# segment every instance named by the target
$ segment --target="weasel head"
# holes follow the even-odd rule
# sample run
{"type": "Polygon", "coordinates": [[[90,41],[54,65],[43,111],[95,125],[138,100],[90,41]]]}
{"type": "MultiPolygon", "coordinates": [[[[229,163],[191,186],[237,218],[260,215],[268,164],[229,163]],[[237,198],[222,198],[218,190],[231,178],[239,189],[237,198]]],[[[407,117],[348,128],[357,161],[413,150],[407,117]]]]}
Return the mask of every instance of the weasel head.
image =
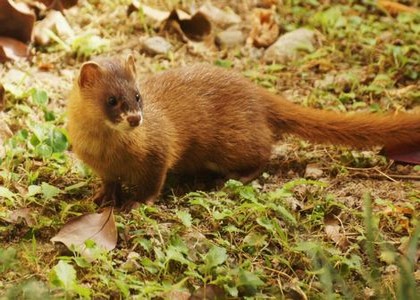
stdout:
{"type": "Polygon", "coordinates": [[[130,131],[140,126],[143,122],[143,101],[137,85],[136,78],[135,63],[133,58],[130,54],[126,60],[122,61],[115,58],[108,58],[95,61],[90,61],[83,64],[77,82],[79,88],[81,99],[86,102],[85,109],[92,109],[92,113],[96,115],[102,112],[103,119],[106,126],[119,131],[130,131]]]}

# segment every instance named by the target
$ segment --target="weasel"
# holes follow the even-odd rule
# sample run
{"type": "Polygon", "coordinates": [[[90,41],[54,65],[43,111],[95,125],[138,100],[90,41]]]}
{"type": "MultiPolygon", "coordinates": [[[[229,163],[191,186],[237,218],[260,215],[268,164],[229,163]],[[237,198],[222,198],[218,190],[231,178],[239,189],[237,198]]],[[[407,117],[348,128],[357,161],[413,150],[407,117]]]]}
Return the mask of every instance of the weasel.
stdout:
{"type": "Polygon", "coordinates": [[[318,110],[297,105],[260,87],[235,72],[208,65],[194,65],[161,72],[138,81],[133,56],[123,60],[113,58],[101,59],[84,63],[70,93],[68,104],[68,131],[74,152],[101,177],[104,184],[94,199],[103,203],[111,201],[118,205],[126,204],[121,198],[121,183],[135,187],[135,201],[149,203],[158,197],[168,172],[179,174],[197,174],[208,171],[216,172],[224,176],[246,182],[258,176],[269,160],[272,147],[284,134],[294,134],[313,142],[339,144],[362,148],[377,145],[420,145],[420,114],[349,114],[318,110]]]}

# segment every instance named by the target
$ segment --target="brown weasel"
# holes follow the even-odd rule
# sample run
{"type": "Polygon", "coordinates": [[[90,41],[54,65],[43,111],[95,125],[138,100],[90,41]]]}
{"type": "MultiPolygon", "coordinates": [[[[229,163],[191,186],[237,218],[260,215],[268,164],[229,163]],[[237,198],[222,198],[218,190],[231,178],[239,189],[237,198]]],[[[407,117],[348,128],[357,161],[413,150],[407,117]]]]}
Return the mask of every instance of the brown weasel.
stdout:
{"type": "Polygon", "coordinates": [[[121,204],[120,194],[121,184],[136,186],[136,201],[153,201],[159,194],[168,172],[195,174],[206,171],[217,172],[229,178],[248,181],[256,177],[268,162],[273,144],[284,134],[295,134],[314,142],[341,144],[362,148],[375,145],[420,144],[420,114],[401,114],[396,115],[346,114],[325,111],[299,106],[265,90],[236,73],[208,65],[197,65],[169,70],[148,77],[138,83],[132,56],[123,61],[113,58],[87,62],[83,64],[70,96],[68,106],[68,129],[74,152],[103,179],[103,187],[96,200],[121,204]]]}

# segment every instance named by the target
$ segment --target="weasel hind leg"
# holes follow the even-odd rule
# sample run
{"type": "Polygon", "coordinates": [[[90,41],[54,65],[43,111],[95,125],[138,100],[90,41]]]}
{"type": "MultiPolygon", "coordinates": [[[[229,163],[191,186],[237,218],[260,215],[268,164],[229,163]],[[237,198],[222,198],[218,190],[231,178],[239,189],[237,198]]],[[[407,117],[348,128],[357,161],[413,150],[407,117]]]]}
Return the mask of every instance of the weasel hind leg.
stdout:
{"type": "Polygon", "coordinates": [[[118,182],[104,182],[102,186],[96,193],[93,197],[92,199],[97,205],[102,206],[111,205],[120,206],[122,202],[122,191],[121,184],[118,182]]]}
{"type": "Polygon", "coordinates": [[[265,164],[261,166],[259,166],[245,170],[238,171],[234,171],[227,174],[227,178],[237,180],[245,184],[249,183],[255,179],[263,172],[265,164]]]}

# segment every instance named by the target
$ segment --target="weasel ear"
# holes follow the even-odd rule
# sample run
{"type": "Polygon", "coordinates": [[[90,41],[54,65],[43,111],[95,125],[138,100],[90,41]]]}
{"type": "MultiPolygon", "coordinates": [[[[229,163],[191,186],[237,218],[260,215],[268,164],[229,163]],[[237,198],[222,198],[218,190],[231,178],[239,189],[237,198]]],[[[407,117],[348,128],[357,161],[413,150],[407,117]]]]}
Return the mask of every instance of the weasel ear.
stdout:
{"type": "Polygon", "coordinates": [[[127,70],[129,70],[132,74],[134,77],[136,74],[135,60],[134,57],[131,55],[133,54],[129,54],[126,59],[125,63],[127,70]]]}
{"type": "Polygon", "coordinates": [[[87,62],[82,65],[79,77],[79,86],[83,88],[85,87],[89,87],[93,86],[96,80],[101,76],[102,70],[100,66],[95,62],[89,61],[91,62],[87,62]]]}

